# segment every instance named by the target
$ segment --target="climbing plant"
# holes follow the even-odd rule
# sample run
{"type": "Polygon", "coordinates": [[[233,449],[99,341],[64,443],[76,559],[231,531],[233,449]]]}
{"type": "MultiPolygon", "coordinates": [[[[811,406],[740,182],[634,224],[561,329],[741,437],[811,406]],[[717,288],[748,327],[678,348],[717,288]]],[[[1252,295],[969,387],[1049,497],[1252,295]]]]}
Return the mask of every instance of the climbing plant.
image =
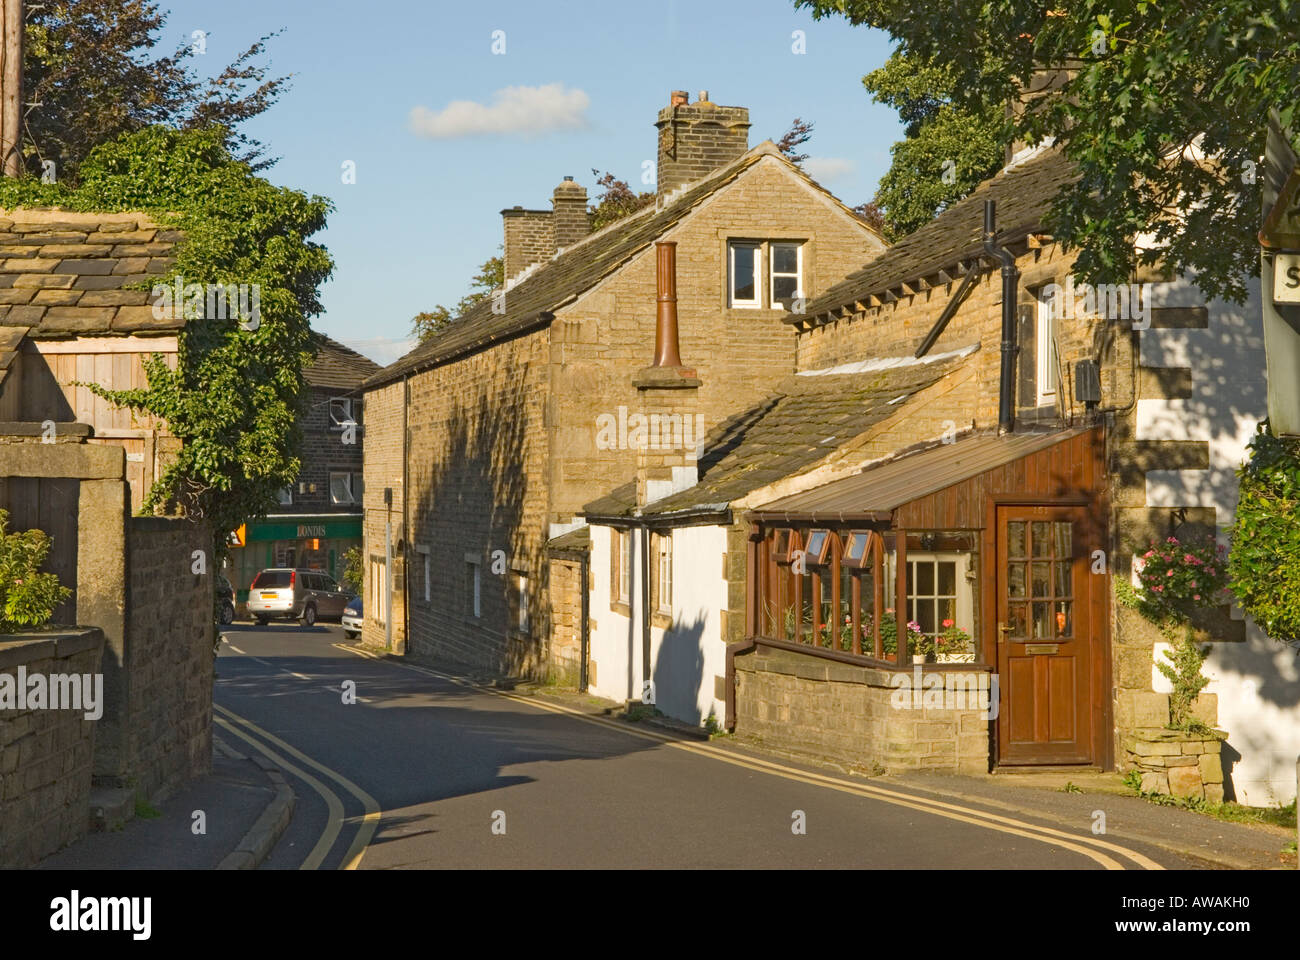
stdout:
{"type": "Polygon", "coordinates": [[[210,302],[186,303],[186,324],[179,334],[176,370],[170,369],[160,353],[146,359],[147,387],[118,391],[87,383],[94,393],[119,405],[163,419],[181,447],[149,492],[143,509],[175,505],[212,523],[215,554],[224,554],[226,532],[274,507],[277,491],[293,482],[299,472],[299,419],[305,395],[303,369],[313,356],[308,319],[322,310],[317,291],[333,270],[325,247],[307,239],[324,228],[331,205],[326,199],[271,184],[228,152],[226,131],[220,127],[182,131],[154,125],[96,147],[82,165],[76,188],[24,179],[0,181],[0,205],[6,208],[52,206],[87,212],[140,211],[183,235],[171,273],[158,283],[246,285],[258,293],[256,316],[221,307],[210,302]]]}
{"type": "Polygon", "coordinates": [[[1271,637],[1300,649],[1300,522],[1300,440],[1272,436],[1265,420],[1250,443],[1250,458],[1239,471],[1240,488],[1228,566],[1230,587],[1242,607],[1271,637]]]}

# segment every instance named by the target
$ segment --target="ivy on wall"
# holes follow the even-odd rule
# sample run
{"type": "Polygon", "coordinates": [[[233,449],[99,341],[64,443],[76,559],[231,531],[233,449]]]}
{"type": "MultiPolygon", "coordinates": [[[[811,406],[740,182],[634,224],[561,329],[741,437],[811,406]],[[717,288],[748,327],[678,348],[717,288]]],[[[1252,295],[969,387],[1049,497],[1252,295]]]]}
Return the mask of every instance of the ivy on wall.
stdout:
{"type": "Polygon", "coordinates": [[[117,391],[86,384],[97,394],[121,406],[162,418],[182,445],[176,459],[158,476],[143,509],[175,505],[212,523],[217,553],[224,553],[224,533],[274,507],[278,490],[293,483],[299,471],[300,415],[305,396],[303,368],[312,358],[309,318],[322,312],[317,291],[333,270],[326,248],[307,239],[323,229],[332,206],[327,199],[271,184],[228,153],[222,127],[181,131],[156,125],[98,146],[84,161],[76,189],[29,179],[0,180],[0,207],[54,207],[83,212],[145,212],[163,226],[183,232],[172,273],[158,283],[247,284],[258,292],[256,321],[232,308],[206,317],[207,301],[186,307],[187,324],[178,336],[178,362],[173,372],[159,353],[146,359],[147,387],[117,391]]]}
{"type": "Polygon", "coordinates": [[[1265,420],[1250,443],[1250,460],[1239,470],[1240,488],[1228,565],[1231,589],[1242,607],[1272,638],[1300,648],[1300,440],[1272,436],[1265,420]]]}

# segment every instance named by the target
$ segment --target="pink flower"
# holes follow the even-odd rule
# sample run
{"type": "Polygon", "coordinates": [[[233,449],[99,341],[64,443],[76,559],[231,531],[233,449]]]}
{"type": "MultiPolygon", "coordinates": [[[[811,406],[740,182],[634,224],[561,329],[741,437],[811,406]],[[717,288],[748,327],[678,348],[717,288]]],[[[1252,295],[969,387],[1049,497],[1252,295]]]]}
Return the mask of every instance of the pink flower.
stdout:
{"type": "Polygon", "coordinates": [[[1166,576],[1168,577],[1172,577],[1174,572],[1172,569],[1171,569],[1166,572],[1166,576]]]}
{"type": "Polygon", "coordinates": [[[1154,552],[1153,550],[1149,550],[1144,554],[1144,558],[1149,558],[1153,556],[1154,552]]]}
{"type": "Polygon", "coordinates": [[[946,619],[942,621],[942,625],[946,628],[954,627],[955,621],[951,619],[946,619]]]}
{"type": "Polygon", "coordinates": [[[1152,589],[1156,592],[1163,592],[1163,587],[1159,585],[1155,585],[1152,589]]]}
{"type": "Polygon", "coordinates": [[[1199,594],[1195,594],[1193,598],[1194,600],[1199,601],[1201,600],[1201,596],[1199,594]]]}

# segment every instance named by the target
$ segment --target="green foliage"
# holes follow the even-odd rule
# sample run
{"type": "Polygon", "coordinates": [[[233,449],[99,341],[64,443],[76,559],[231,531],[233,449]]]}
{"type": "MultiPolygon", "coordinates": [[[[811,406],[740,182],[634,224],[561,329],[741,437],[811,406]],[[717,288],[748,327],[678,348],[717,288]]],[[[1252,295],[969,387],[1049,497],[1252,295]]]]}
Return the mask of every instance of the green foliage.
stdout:
{"type": "Polygon", "coordinates": [[[1240,495],[1235,517],[1228,567],[1231,589],[1245,611],[1274,639],[1300,648],[1300,522],[1300,441],[1272,436],[1264,422],[1250,444],[1250,458],[1239,472],[1240,495]]]}
{"type": "Polygon", "coordinates": [[[1170,637],[1171,646],[1168,662],[1158,661],[1155,666],[1171,683],[1172,691],[1169,695],[1170,728],[1190,733],[1209,733],[1209,727],[1191,715],[1192,704],[1210,680],[1201,673],[1205,655],[1210,647],[1198,645],[1193,630],[1189,625],[1185,630],[1170,637]]]}
{"type": "Polygon", "coordinates": [[[363,552],[361,546],[354,546],[344,553],[344,568],[343,579],[346,586],[355,593],[361,594],[364,580],[363,552]]]}
{"type": "Polygon", "coordinates": [[[82,182],[76,189],[24,179],[0,181],[0,206],[56,206],[79,211],[143,211],[184,233],[172,275],[190,283],[255,283],[260,289],[260,318],[256,329],[245,329],[237,316],[190,318],[178,338],[178,367],[171,371],[160,354],[146,360],[147,387],[115,391],[88,384],[94,393],[121,406],[162,418],[182,445],[146,497],[144,509],[179,504],[189,515],[212,521],[216,557],[224,556],[226,532],[276,506],[278,492],[298,476],[299,419],[305,394],[302,370],[313,356],[308,317],[322,312],[316,290],[331,274],[332,262],[324,247],[306,239],[324,228],[330,202],[268,183],[230,155],[222,128],[182,131],[156,125],[95,148],[82,166],[82,182]]]}
{"type": "Polygon", "coordinates": [[[258,169],[269,164],[258,141],[236,130],[239,124],[266,111],[287,88],[288,77],[270,78],[266,67],[257,65],[269,36],[256,41],[216,76],[206,81],[199,79],[192,60],[203,52],[187,28],[184,41],[169,55],[152,55],[169,15],[147,0],[61,0],[27,5],[23,95],[30,108],[25,114],[23,151],[28,172],[41,174],[41,160],[53,160],[58,181],[74,184],[79,180],[79,167],[95,146],[154,124],[168,124],[185,130],[223,125],[226,144],[258,169]]]}
{"type": "Polygon", "coordinates": [[[1245,301],[1248,279],[1257,274],[1260,188],[1256,165],[1263,154],[1268,109],[1277,107],[1284,125],[1294,127],[1300,102],[1300,5],[1287,0],[1188,0],[1177,3],[1100,0],[996,0],[967,4],[927,4],[906,0],[793,0],[817,17],[836,15],[889,32],[900,54],[926,65],[943,63],[949,74],[952,105],[986,118],[1016,101],[1024,108],[1006,112],[998,141],[1036,143],[1052,135],[1076,165],[1081,179],[1056,197],[1050,217],[1054,237],[1080,252],[1075,271],[1088,283],[1126,282],[1139,263],[1162,261],[1175,272],[1192,274],[1203,295],[1245,301]],[[1049,78],[1055,82],[1046,91],[1021,99],[1021,90],[1049,78]],[[1155,237],[1141,252],[1134,247],[1135,236],[1150,231],[1155,237]]]}
{"type": "Polygon", "coordinates": [[[863,83],[876,101],[897,109],[905,125],[905,139],[891,146],[892,163],[881,179],[874,203],[884,210],[886,239],[894,241],[928,223],[938,212],[967,194],[1001,167],[1006,152],[1000,136],[1003,128],[1002,111],[968,109],[952,104],[954,73],[941,64],[931,65],[895,50],[884,66],[863,77],[863,83]]]}
{"type": "Polygon", "coordinates": [[[596,168],[592,168],[592,173],[596,180],[596,185],[602,192],[597,195],[595,204],[590,204],[588,210],[592,232],[625,217],[653,203],[657,195],[652,191],[634,192],[626,181],[618,179],[609,171],[601,175],[596,168]]]}
{"type": "Polygon", "coordinates": [[[479,303],[487,299],[497,290],[504,286],[504,262],[502,256],[493,256],[480,265],[478,273],[472,278],[469,292],[453,307],[438,304],[432,311],[423,311],[412,318],[412,335],[422,343],[441,333],[479,303]]]}
{"type": "Polygon", "coordinates": [[[56,574],[38,572],[48,553],[53,540],[43,531],[32,529],[19,533],[8,533],[9,512],[0,508],[0,633],[10,633],[26,628],[43,626],[49,622],[54,609],[71,595],[71,590],[60,585],[56,574]]]}

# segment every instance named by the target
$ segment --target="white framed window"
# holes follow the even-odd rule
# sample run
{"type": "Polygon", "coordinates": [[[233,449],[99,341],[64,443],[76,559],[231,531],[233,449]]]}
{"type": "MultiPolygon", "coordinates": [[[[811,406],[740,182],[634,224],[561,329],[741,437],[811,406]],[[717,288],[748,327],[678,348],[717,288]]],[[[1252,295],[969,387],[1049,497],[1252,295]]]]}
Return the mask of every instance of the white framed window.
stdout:
{"type": "Polygon", "coordinates": [[[1044,289],[1039,290],[1037,300],[1035,337],[1036,351],[1036,406],[1055,406],[1057,399],[1058,377],[1058,362],[1055,337],[1056,330],[1055,297],[1044,296],[1044,289]]]}
{"type": "Polygon", "coordinates": [[[278,492],[278,501],[279,505],[284,506],[292,505],[293,501],[293,491],[291,486],[282,488],[278,492]]]}
{"type": "Polygon", "coordinates": [[[731,241],[728,245],[728,303],[730,307],[745,308],[761,308],[762,247],[760,243],[751,241],[731,241]]]}
{"type": "Polygon", "coordinates": [[[365,597],[364,608],[367,616],[382,627],[386,622],[387,600],[386,562],[382,557],[372,556],[369,563],[369,595],[365,597]]]}
{"type": "Polygon", "coordinates": [[[329,412],[331,429],[341,429],[349,423],[355,423],[359,422],[356,417],[359,413],[360,401],[354,398],[344,397],[332,397],[329,401],[329,412]]]}
{"type": "Polygon", "coordinates": [[[656,612],[671,616],[673,581],[672,571],[673,555],[673,543],[671,530],[657,536],[656,549],[657,571],[656,612]]]}
{"type": "MultiPolygon", "coordinates": [[[[908,576],[907,584],[908,620],[919,624],[923,634],[932,637],[944,630],[946,621],[974,636],[973,590],[969,574],[970,554],[957,552],[919,552],[909,551],[907,556],[908,576]]],[[[963,659],[973,661],[975,655],[971,652],[963,655],[963,659]]]]}
{"type": "Polygon", "coordinates": [[[802,275],[802,244],[793,242],[774,242],[769,245],[770,255],[770,301],[773,306],[780,304],[788,310],[792,301],[803,296],[802,275]]]}
{"type": "Polygon", "coordinates": [[[465,611],[466,615],[476,619],[481,618],[481,560],[479,556],[471,554],[465,554],[465,590],[466,604],[465,611]]]}
{"type": "Polygon", "coordinates": [[[330,498],[332,504],[351,504],[359,501],[354,491],[354,481],[359,475],[347,472],[330,472],[329,476],[330,498]]]}
{"type": "Polygon", "coordinates": [[[417,545],[416,549],[421,562],[421,566],[423,583],[423,600],[427,603],[431,601],[431,573],[432,567],[430,559],[430,548],[426,545],[417,545]]]}

